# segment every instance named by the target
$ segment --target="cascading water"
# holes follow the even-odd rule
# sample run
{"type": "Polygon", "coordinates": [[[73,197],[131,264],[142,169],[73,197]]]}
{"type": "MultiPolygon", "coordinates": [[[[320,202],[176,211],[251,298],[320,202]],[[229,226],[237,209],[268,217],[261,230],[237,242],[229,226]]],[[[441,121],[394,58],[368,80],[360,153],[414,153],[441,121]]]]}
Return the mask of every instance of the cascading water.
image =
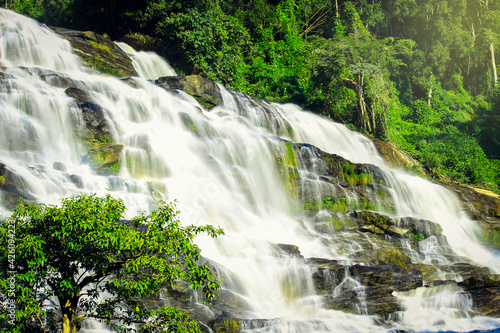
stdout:
{"type": "MultiPolygon", "coordinates": [[[[421,291],[398,294],[406,309],[389,327],[379,325],[375,317],[365,315],[362,307],[357,310],[358,315],[325,309],[313,286],[312,275],[315,270],[300,257],[277,255],[276,244],[294,244],[305,258],[347,259],[326,244],[304,219],[300,219],[293,213],[297,204],[289,195],[276,171],[275,158],[276,152],[286,160],[287,148],[283,148],[283,139],[309,144],[357,163],[369,163],[379,166],[395,200],[395,216],[412,216],[439,222],[454,251],[496,271],[500,271],[500,261],[476,243],[472,237],[474,225],[461,211],[458,201],[449,192],[434,184],[386,167],[370,140],[339,125],[290,105],[267,104],[266,112],[259,106],[252,105],[245,96],[220,88],[224,104],[208,112],[192,97],[181,92],[169,92],[147,81],[164,75],[175,75],[174,71],[156,55],[136,52],[125,44],[119,46],[132,57],[139,76],[131,83],[86,72],[72,51],[69,43],[33,21],[0,8],[0,65],[4,67],[0,95],[0,162],[15,173],[33,201],[56,204],[59,198],[86,192],[102,194],[112,190],[113,195],[122,198],[128,208],[127,215],[132,217],[139,211],[154,209],[158,200],[178,200],[183,222],[220,225],[227,234],[215,240],[203,238],[197,240],[205,256],[216,263],[232,278],[223,287],[240,296],[247,302],[246,319],[269,319],[258,327],[251,321],[243,328],[249,332],[385,332],[399,328],[419,331],[445,329],[461,330],[484,329],[500,323],[481,317],[472,318],[470,301],[458,298],[455,290],[437,290],[428,296],[421,291]],[[123,144],[120,168],[115,176],[98,176],[85,161],[86,148],[74,130],[83,127],[82,117],[74,99],[47,76],[53,70],[72,80],[73,87],[87,91],[101,108],[108,122],[113,142],[123,144]],[[412,315],[436,313],[436,320],[418,321],[412,315]],[[468,315],[453,319],[464,311],[468,315]]],[[[440,244],[427,240],[420,255],[411,256],[414,261],[438,260],[447,261],[440,244]]],[[[315,157],[311,152],[305,161],[297,162],[297,173],[315,183],[319,178],[312,172],[307,172],[298,164],[305,163],[315,164],[315,157]]],[[[363,286],[347,274],[333,293],[363,286]]],[[[1,213],[8,214],[8,209],[3,205],[1,213]]]]}

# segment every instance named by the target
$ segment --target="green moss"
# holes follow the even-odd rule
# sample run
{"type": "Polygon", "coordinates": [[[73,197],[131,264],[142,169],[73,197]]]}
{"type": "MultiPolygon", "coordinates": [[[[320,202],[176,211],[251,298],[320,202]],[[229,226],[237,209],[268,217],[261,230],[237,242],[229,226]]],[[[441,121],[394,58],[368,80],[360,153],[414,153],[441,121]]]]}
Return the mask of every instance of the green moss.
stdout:
{"type": "Polygon", "coordinates": [[[116,161],[118,162],[112,163],[109,167],[110,169],[117,172],[121,169],[121,165],[122,165],[121,161],[116,161]]]}
{"type": "MultiPolygon", "coordinates": [[[[213,109],[216,105],[206,100],[201,97],[190,94],[193,98],[197,100],[198,102],[204,109],[208,110],[213,109]]],[[[188,91],[187,93],[189,94],[188,91]]]]}
{"type": "Polygon", "coordinates": [[[88,162],[101,174],[110,175],[117,175],[121,167],[121,162],[120,157],[123,146],[119,145],[112,145],[105,143],[99,143],[98,141],[94,141],[91,143],[89,143],[90,147],[87,157],[88,162]]]}
{"type": "Polygon", "coordinates": [[[297,139],[296,138],[295,133],[291,125],[287,122],[285,128],[285,134],[293,140],[297,139]]]}
{"type": "Polygon", "coordinates": [[[373,201],[367,200],[358,200],[341,197],[339,198],[325,197],[319,202],[307,202],[303,203],[303,209],[306,211],[310,210],[317,211],[324,209],[332,211],[339,212],[344,214],[351,210],[357,209],[358,210],[377,211],[390,212],[394,212],[394,207],[385,206],[373,201]]]}
{"type": "Polygon", "coordinates": [[[307,202],[303,203],[304,210],[306,211],[310,210],[317,211],[324,209],[332,211],[340,212],[346,214],[350,206],[349,200],[346,198],[340,198],[324,197],[320,203],[316,202],[307,202]]]}
{"type": "Polygon", "coordinates": [[[0,176],[0,186],[5,186],[6,182],[6,180],[4,176],[0,176]]]}
{"type": "Polygon", "coordinates": [[[423,178],[429,178],[425,172],[422,166],[418,165],[410,165],[406,167],[406,168],[408,172],[416,176],[423,178]]]}
{"type": "Polygon", "coordinates": [[[105,135],[98,137],[97,137],[94,135],[92,139],[87,142],[90,147],[97,146],[105,144],[109,144],[113,142],[113,140],[110,134],[105,134],[105,135]]]}
{"type": "Polygon", "coordinates": [[[344,219],[345,220],[340,220],[334,217],[331,218],[331,219],[334,229],[337,231],[343,230],[347,228],[348,227],[353,227],[355,226],[353,221],[348,220],[344,219]]]}
{"type": "Polygon", "coordinates": [[[278,173],[283,182],[284,187],[286,192],[294,199],[298,199],[298,184],[299,174],[297,169],[298,165],[296,156],[293,144],[287,141],[285,144],[285,150],[277,152],[275,160],[275,165],[278,173]]]}
{"type": "Polygon", "coordinates": [[[491,246],[500,248],[500,230],[481,230],[481,231],[478,236],[479,240],[484,244],[488,246],[491,246]]]}
{"type": "Polygon", "coordinates": [[[236,320],[232,319],[225,319],[221,322],[223,323],[218,323],[214,326],[215,332],[220,333],[235,333],[240,332],[241,329],[239,324],[236,320]]]}
{"type": "Polygon", "coordinates": [[[110,53],[112,52],[110,48],[107,46],[103,44],[97,42],[93,40],[88,40],[90,43],[94,48],[99,50],[103,52],[110,53]]]}
{"type": "Polygon", "coordinates": [[[350,175],[354,175],[354,165],[348,164],[344,164],[342,167],[344,175],[345,174],[350,175]]]}
{"type": "Polygon", "coordinates": [[[181,121],[182,121],[185,128],[189,130],[197,136],[201,135],[200,134],[192,119],[189,115],[185,113],[181,113],[180,116],[181,121]]]}
{"type": "Polygon", "coordinates": [[[384,252],[380,255],[380,259],[389,264],[395,264],[400,266],[405,269],[407,269],[407,263],[410,259],[398,249],[393,248],[384,252]]]}
{"type": "Polygon", "coordinates": [[[335,159],[331,157],[327,156],[326,155],[323,159],[326,164],[331,165],[336,163],[335,159]]]}
{"type": "Polygon", "coordinates": [[[285,142],[286,151],[285,156],[285,162],[287,166],[297,167],[297,160],[293,145],[291,142],[287,141],[288,142],[285,142]]]}
{"type": "Polygon", "coordinates": [[[410,232],[409,237],[416,240],[416,241],[420,241],[425,239],[426,238],[424,233],[419,230],[416,226],[413,226],[411,233],[410,232]]]}
{"type": "Polygon", "coordinates": [[[355,170],[355,166],[351,164],[344,164],[343,166],[342,164],[343,178],[345,182],[346,180],[349,184],[354,185],[361,185],[365,186],[369,183],[373,183],[373,179],[371,175],[366,173],[356,173],[355,170]]]}
{"type": "Polygon", "coordinates": [[[87,62],[90,67],[96,70],[102,74],[107,74],[111,76],[126,77],[126,75],[119,69],[113,66],[109,63],[103,60],[98,57],[93,57],[84,53],[80,53],[80,56],[87,62]]]}

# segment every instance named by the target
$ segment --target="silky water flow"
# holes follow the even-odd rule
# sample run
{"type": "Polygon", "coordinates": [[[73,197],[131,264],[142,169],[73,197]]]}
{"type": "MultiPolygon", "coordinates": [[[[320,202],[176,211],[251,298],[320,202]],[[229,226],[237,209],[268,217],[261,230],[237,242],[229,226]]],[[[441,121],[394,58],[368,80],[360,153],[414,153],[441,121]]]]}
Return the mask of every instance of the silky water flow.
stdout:
{"type": "MultiPolygon", "coordinates": [[[[375,164],[381,169],[395,199],[395,216],[411,216],[439,222],[454,252],[500,272],[500,260],[481,246],[473,237],[475,226],[463,213],[455,196],[438,185],[387,167],[369,139],[340,125],[291,105],[268,104],[267,112],[251,103],[247,96],[220,87],[223,104],[207,112],[191,95],[178,91],[166,91],[149,81],[163,76],[176,75],[168,64],[154,53],[137,52],[124,43],[118,44],[131,58],[140,77],[133,78],[133,84],[91,72],[83,66],[68,42],[37,22],[0,8],[0,65],[5,74],[1,80],[0,103],[0,162],[14,172],[33,201],[56,205],[60,198],[81,193],[111,194],[124,200],[128,217],[153,209],[159,200],[177,200],[183,223],[221,225],[226,234],[216,239],[201,237],[196,239],[205,257],[216,265],[227,277],[222,287],[239,296],[248,305],[242,315],[246,319],[266,319],[258,328],[251,320],[242,328],[247,332],[385,332],[398,329],[421,331],[453,330],[462,331],[500,327],[500,321],[489,318],[471,316],[472,302],[450,287],[417,288],[411,292],[396,294],[406,310],[394,317],[390,327],[377,325],[377,318],[368,314],[361,303],[352,314],[325,309],[311,281],[314,269],[297,256],[276,255],[276,244],[292,244],[297,246],[303,256],[349,261],[325,242],[305,217],[296,215],[296,203],[276,171],[275,154],[286,158],[287,150],[284,140],[313,145],[326,152],[339,155],[353,162],[375,164]],[[102,109],[109,124],[112,141],[124,145],[119,172],[116,176],[97,175],[83,158],[88,153],[74,130],[84,126],[81,113],[76,103],[57,82],[62,78],[71,80],[74,87],[87,91],[102,109]]],[[[436,261],[446,264],[445,249],[435,239],[426,239],[411,260],[424,263],[436,261]]],[[[298,161],[296,167],[301,176],[319,184],[318,176],[300,167],[304,163],[314,164],[317,156],[312,152],[300,155],[308,161],[298,161]]],[[[349,289],[363,290],[361,283],[348,275],[331,293],[349,289]]],[[[86,324],[86,332],[107,332],[105,327],[93,322],[86,324]]],[[[0,198],[0,213],[5,216],[10,213],[0,198]]]]}

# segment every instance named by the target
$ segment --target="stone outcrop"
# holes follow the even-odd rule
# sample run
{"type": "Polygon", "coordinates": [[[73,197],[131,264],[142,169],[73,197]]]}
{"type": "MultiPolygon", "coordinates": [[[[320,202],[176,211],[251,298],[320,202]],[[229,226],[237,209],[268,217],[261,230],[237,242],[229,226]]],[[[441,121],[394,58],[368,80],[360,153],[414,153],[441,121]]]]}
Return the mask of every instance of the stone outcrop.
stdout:
{"type": "Polygon", "coordinates": [[[164,43],[160,40],[151,36],[138,33],[129,33],[125,35],[119,39],[133,48],[138,51],[154,51],[162,48],[164,43]]]}
{"type": "Polygon", "coordinates": [[[108,38],[90,31],[78,31],[55,27],[50,27],[53,31],[70,42],[74,50],[83,60],[87,66],[101,73],[122,77],[138,76],[133,66],[132,61],[121,48],[108,38]]]}
{"type": "Polygon", "coordinates": [[[17,204],[18,198],[23,198],[28,201],[35,199],[27,190],[23,178],[12,169],[0,162],[0,195],[2,195],[2,201],[8,209],[13,209],[17,204]]]}
{"type": "Polygon", "coordinates": [[[364,135],[371,140],[377,149],[380,154],[385,160],[388,165],[393,168],[408,169],[415,168],[422,169],[421,163],[414,159],[410,156],[393,146],[392,145],[375,138],[368,135],[364,135]]]}
{"type": "Polygon", "coordinates": [[[155,84],[167,90],[175,89],[184,91],[193,96],[200,98],[203,104],[209,108],[219,105],[222,105],[223,102],[219,87],[216,83],[198,75],[192,75],[188,76],[177,76],[163,77],[156,80],[155,84]]]}
{"type": "Polygon", "coordinates": [[[489,274],[479,275],[479,274],[468,278],[458,284],[465,289],[464,293],[472,298],[475,309],[480,315],[500,318],[500,275],[493,275],[489,274]]]}
{"type": "Polygon", "coordinates": [[[487,230],[495,230],[500,231],[500,198],[497,194],[468,186],[451,183],[438,183],[454,192],[461,203],[464,210],[469,217],[477,221],[481,226],[487,230]]]}
{"type": "Polygon", "coordinates": [[[102,109],[90,96],[86,91],[74,87],[70,87],[65,90],[66,95],[73,98],[81,111],[82,118],[84,126],[78,126],[78,124],[74,124],[76,134],[85,141],[90,142],[94,142],[107,143],[111,142],[109,126],[102,109]]]}
{"type": "Polygon", "coordinates": [[[405,269],[395,264],[387,264],[381,261],[376,264],[363,265],[357,264],[348,266],[335,260],[312,258],[307,261],[319,269],[312,275],[317,294],[322,295],[327,308],[349,312],[366,312],[370,314],[375,314],[385,317],[401,309],[397,299],[392,293],[396,291],[408,291],[422,286],[422,273],[415,269],[405,269]]]}

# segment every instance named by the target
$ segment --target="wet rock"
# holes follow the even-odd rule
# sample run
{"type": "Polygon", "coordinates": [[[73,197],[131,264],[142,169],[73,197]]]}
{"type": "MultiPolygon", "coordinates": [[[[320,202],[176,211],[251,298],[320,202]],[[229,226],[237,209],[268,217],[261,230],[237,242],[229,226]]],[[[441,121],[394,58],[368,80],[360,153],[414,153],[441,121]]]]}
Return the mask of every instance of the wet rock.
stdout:
{"type": "Polygon", "coordinates": [[[122,77],[138,76],[133,66],[132,61],[124,51],[112,41],[108,38],[90,31],[77,31],[63,28],[51,27],[53,31],[70,42],[75,52],[82,58],[86,65],[102,73],[122,77]]]}
{"type": "Polygon", "coordinates": [[[358,229],[363,232],[382,233],[395,237],[401,238],[408,237],[410,233],[410,229],[396,227],[397,221],[393,218],[371,211],[356,211],[355,213],[358,223],[358,229]]]}
{"type": "Polygon", "coordinates": [[[74,87],[82,85],[79,80],[75,80],[64,74],[50,70],[41,68],[34,67],[36,68],[30,68],[31,72],[32,71],[48,84],[52,86],[61,88],[74,87]]]}
{"type": "Polygon", "coordinates": [[[368,265],[357,264],[350,266],[340,261],[317,258],[310,258],[305,261],[317,269],[312,275],[316,293],[323,296],[325,304],[328,308],[340,310],[347,312],[362,313],[365,309],[369,313],[384,316],[400,310],[400,306],[396,298],[391,294],[395,291],[408,291],[422,286],[422,273],[415,269],[403,269],[400,265],[387,264],[382,261],[368,265]]]}
{"type": "Polygon", "coordinates": [[[226,318],[218,318],[220,319],[211,320],[208,324],[214,332],[219,332],[234,333],[241,332],[242,330],[242,325],[241,320],[235,320],[230,318],[224,319],[226,318]]]}
{"type": "Polygon", "coordinates": [[[0,67],[0,81],[8,80],[16,78],[13,75],[5,73],[6,68],[4,67],[0,67]]]}
{"type": "Polygon", "coordinates": [[[403,217],[398,220],[396,224],[400,227],[410,230],[413,234],[421,234],[424,239],[432,235],[436,236],[442,234],[442,227],[438,224],[434,222],[422,219],[418,219],[410,217],[403,217]]]}
{"type": "Polygon", "coordinates": [[[491,287],[489,288],[484,288],[476,289],[469,291],[465,292],[465,294],[470,296],[473,301],[474,308],[477,314],[491,317],[500,318],[500,287],[491,287]]]}
{"type": "Polygon", "coordinates": [[[483,288],[500,287],[500,274],[492,275],[494,274],[483,275],[477,274],[466,279],[459,283],[459,285],[467,290],[471,290],[483,288]]]}
{"type": "Polygon", "coordinates": [[[245,313],[251,309],[251,306],[241,297],[227,290],[221,289],[216,297],[212,300],[206,303],[210,306],[210,310],[215,314],[216,318],[245,318],[245,313]]]}
{"type": "Polygon", "coordinates": [[[84,158],[84,161],[88,163],[95,169],[98,174],[107,175],[116,175],[119,171],[121,164],[120,157],[124,146],[120,144],[94,144],[90,146],[88,153],[84,158]]]}
{"type": "Polygon", "coordinates": [[[461,287],[465,289],[464,294],[470,296],[473,301],[475,310],[481,315],[500,318],[500,274],[477,274],[466,279],[458,284],[461,287]]]}
{"type": "Polygon", "coordinates": [[[296,257],[303,258],[297,245],[285,244],[278,243],[276,246],[278,256],[282,257],[283,256],[291,256],[296,257]]]}
{"type": "Polygon", "coordinates": [[[465,210],[472,219],[481,219],[496,224],[500,223],[500,196],[497,194],[468,186],[450,183],[439,182],[439,184],[453,191],[461,202],[465,210]]]}
{"type": "Polygon", "coordinates": [[[83,188],[83,181],[81,177],[81,176],[73,174],[69,176],[69,177],[72,183],[79,188],[83,188]]]}
{"type": "Polygon", "coordinates": [[[110,142],[110,133],[109,126],[102,109],[90,96],[86,91],[74,87],[70,87],[65,90],[66,95],[72,97],[81,111],[83,120],[85,126],[78,126],[78,124],[74,124],[77,135],[87,142],[98,142],[105,143],[110,142]]]}
{"type": "Polygon", "coordinates": [[[222,97],[219,86],[214,82],[202,77],[198,75],[191,75],[189,76],[177,76],[163,77],[156,80],[155,84],[165,89],[176,89],[184,91],[192,95],[202,99],[213,107],[222,104],[222,97]]]}
{"type": "Polygon", "coordinates": [[[64,163],[60,162],[54,162],[53,164],[53,168],[56,170],[65,172],[66,170],[66,165],[65,167],[64,163]]]}
{"type": "Polygon", "coordinates": [[[314,272],[312,276],[315,288],[317,294],[321,295],[328,294],[332,293],[337,286],[344,280],[346,276],[347,270],[346,266],[342,265],[334,264],[327,267],[318,267],[318,271],[314,272]]]}
{"type": "Polygon", "coordinates": [[[160,40],[151,36],[134,32],[127,34],[120,38],[121,41],[127,44],[133,48],[138,51],[155,51],[162,47],[163,47],[163,42],[160,40]]]}
{"type": "Polygon", "coordinates": [[[500,197],[498,194],[480,189],[469,186],[441,182],[439,184],[454,192],[461,203],[463,209],[471,219],[475,220],[483,230],[482,238],[488,245],[492,245],[498,248],[500,244],[491,244],[487,241],[488,235],[494,232],[496,233],[500,233],[500,197]]]}
{"type": "Polygon", "coordinates": [[[402,310],[400,305],[396,297],[387,293],[386,294],[365,296],[364,292],[351,290],[337,297],[333,297],[331,296],[325,297],[325,306],[330,309],[338,310],[350,313],[355,313],[359,314],[367,312],[368,314],[377,315],[384,317],[388,317],[392,313],[402,310]]]}
{"type": "Polygon", "coordinates": [[[385,287],[389,290],[405,291],[417,288],[422,286],[422,274],[419,270],[413,269],[403,269],[401,266],[393,264],[386,265],[368,266],[357,265],[351,266],[349,270],[351,275],[360,279],[359,280],[364,286],[371,287],[385,287]]]}
{"type": "Polygon", "coordinates": [[[410,156],[405,153],[392,145],[375,138],[368,135],[364,135],[371,140],[377,149],[380,154],[384,159],[389,166],[393,168],[407,169],[410,168],[422,168],[421,163],[414,159],[410,156]]]}
{"type": "Polygon", "coordinates": [[[33,203],[36,198],[30,194],[26,187],[26,183],[23,178],[5,164],[0,163],[0,193],[2,196],[2,203],[7,209],[12,210],[16,207],[18,202],[19,198],[23,198],[27,201],[33,203]]]}

